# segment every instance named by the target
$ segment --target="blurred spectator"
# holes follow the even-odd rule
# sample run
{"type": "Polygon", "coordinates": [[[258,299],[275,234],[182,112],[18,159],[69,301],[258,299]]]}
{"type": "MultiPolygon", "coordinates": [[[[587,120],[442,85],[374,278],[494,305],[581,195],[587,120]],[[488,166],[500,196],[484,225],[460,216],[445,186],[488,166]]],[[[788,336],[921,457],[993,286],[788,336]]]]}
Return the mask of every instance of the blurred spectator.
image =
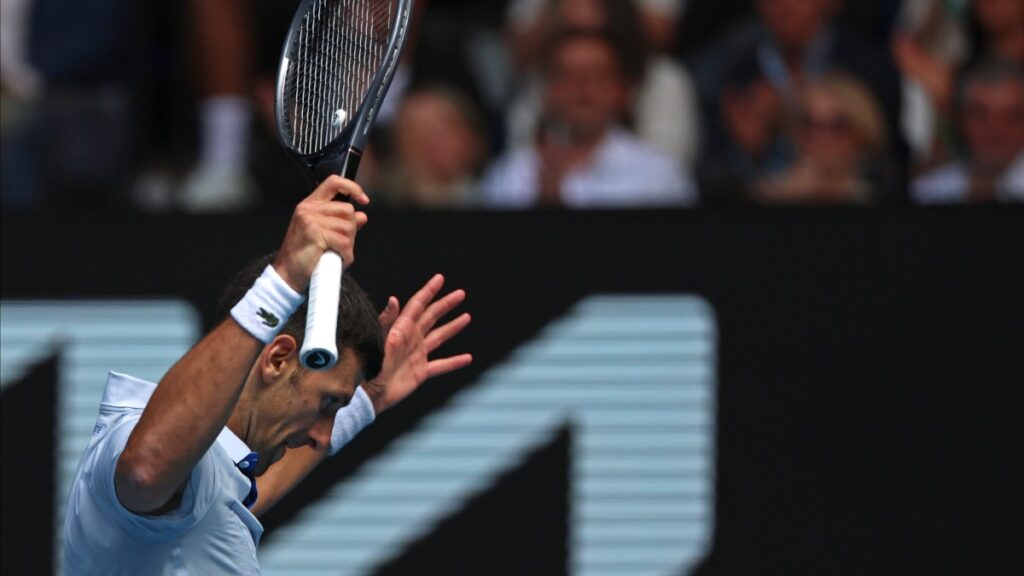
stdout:
{"type": "Polygon", "coordinates": [[[976,62],[990,58],[997,58],[1024,66],[1024,3],[1019,0],[972,0],[971,24],[974,52],[969,61],[976,62]]]}
{"type": "Polygon", "coordinates": [[[18,98],[29,98],[35,96],[41,90],[42,78],[29,60],[28,55],[29,42],[28,37],[32,0],[1,0],[0,5],[0,85],[5,95],[9,93],[18,98]]]}
{"type": "Polygon", "coordinates": [[[888,133],[894,136],[897,164],[902,165],[905,153],[904,145],[898,136],[900,100],[899,76],[888,54],[832,20],[841,3],[837,0],[756,0],[757,19],[740,25],[728,36],[695,59],[694,71],[700,90],[706,125],[705,160],[701,164],[705,190],[712,202],[735,202],[748,198],[749,186],[756,179],[774,174],[788,167],[796,151],[786,137],[783,119],[796,108],[801,84],[819,77],[830,70],[841,70],[856,78],[871,89],[881,108],[888,133]]]}
{"type": "Polygon", "coordinates": [[[887,144],[887,130],[878,104],[864,85],[846,74],[830,73],[807,84],[801,91],[800,106],[794,131],[797,159],[782,173],[758,181],[754,191],[756,198],[764,203],[816,203],[820,204],[861,203],[871,202],[877,192],[879,176],[887,144]]]}
{"type": "MultiPolygon", "coordinates": [[[[251,19],[252,5],[245,0],[190,0],[190,35],[195,45],[192,54],[200,97],[198,105],[199,133],[199,147],[197,163],[186,178],[176,200],[184,211],[196,213],[238,211],[256,207],[260,199],[259,191],[248,170],[254,65],[254,26],[251,19]]],[[[157,204],[144,207],[159,208],[157,204]]]]}
{"type": "Polygon", "coordinates": [[[984,62],[972,68],[965,74],[956,103],[957,115],[967,148],[964,159],[939,168],[916,179],[912,185],[912,197],[915,202],[924,204],[974,202],[1024,202],[1024,67],[1009,62],[992,60],[984,62]]]}
{"type": "Polygon", "coordinates": [[[5,209],[27,210],[60,208],[87,209],[119,204],[123,197],[139,145],[139,131],[133,116],[137,102],[135,90],[146,27],[147,8],[119,0],[97,0],[88,4],[69,0],[37,0],[27,2],[4,0],[0,8],[3,21],[0,27],[0,96],[3,100],[0,118],[0,161],[4,167],[0,176],[0,199],[5,209]]]}
{"type": "Polygon", "coordinates": [[[610,34],[595,31],[567,30],[554,35],[547,44],[544,62],[544,116],[534,142],[507,152],[492,165],[484,180],[483,193],[487,204],[492,207],[523,208],[539,205],[579,208],[596,207],[632,207],[691,204],[695,199],[693,184],[676,160],[645,144],[619,126],[627,106],[629,89],[621,49],[610,34]]]}
{"type": "MultiPolygon", "coordinates": [[[[535,54],[543,40],[545,32],[537,25],[550,16],[553,6],[559,0],[510,0],[507,5],[506,14],[514,58],[520,72],[526,69],[535,59],[535,54]]],[[[679,24],[688,7],[690,0],[636,0],[636,8],[643,35],[654,49],[667,53],[671,52],[676,43],[679,24]]],[[[589,10],[584,4],[578,4],[576,9],[589,10]]]]}
{"type": "Polygon", "coordinates": [[[465,207],[475,203],[474,193],[479,172],[486,158],[485,138],[480,113],[466,96],[448,87],[430,86],[416,89],[406,94],[397,111],[391,137],[394,158],[391,165],[380,171],[379,199],[392,206],[401,207],[442,208],[465,207]]]}
{"type": "MultiPolygon", "coordinates": [[[[635,93],[630,95],[629,119],[636,134],[643,140],[692,165],[699,140],[696,95],[691,79],[683,67],[666,55],[651,50],[641,16],[632,0],[554,0],[544,4],[539,2],[529,19],[514,11],[510,12],[509,34],[523,81],[506,114],[510,146],[517,146],[528,142],[536,131],[542,105],[541,77],[536,68],[536,53],[544,38],[563,28],[587,30],[607,30],[623,46],[624,71],[635,87],[635,93]]],[[[511,8],[520,8],[514,1],[511,8]]]]}
{"type": "Polygon", "coordinates": [[[903,6],[899,26],[892,37],[891,48],[897,64],[903,76],[903,98],[902,130],[910,146],[914,161],[919,166],[928,166],[935,162],[948,160],[953,147],[952,128],[948,121],[953,67],[961,65],[970,55],[965,23],[966,0],[962,1],[960,6],[941,0],[906,0],[903,6]]]}
{"type": "Polygon", "coordinates": [[[996,58],[1024,66],[1024,3],[1019,0],[969,0],[969,11],[938,0],[910,0],[904,7],[904,30],[894,36],[892,49],[900,68],[911,87],[906,108],[905,125],[919,161],[926,168],[937,161],[946,161],[954,154],[957,144],[954,140],[955,122],[951,116],[956,70],[965,65],[996,58]]]}
{"type": "Polygon", "coordinates": [[[672,52],[675,46],[679,24],[685,13],[690,0],[638,0],[638,4],[645,34],[654,48],[661,52],[668,53],[672,52]]]}

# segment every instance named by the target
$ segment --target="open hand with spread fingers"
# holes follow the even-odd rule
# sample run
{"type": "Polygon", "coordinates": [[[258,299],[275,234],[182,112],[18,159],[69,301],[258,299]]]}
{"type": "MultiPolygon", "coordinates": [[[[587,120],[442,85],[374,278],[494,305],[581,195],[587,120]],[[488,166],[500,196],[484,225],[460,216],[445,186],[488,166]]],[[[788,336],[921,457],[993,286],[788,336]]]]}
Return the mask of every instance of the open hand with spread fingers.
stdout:
{"type": "Polygon", "coordinates": [[[440,298],[435,300],[444,283],[444,278],[439,274],[432,277],[402,308],[397,298],[391,296],[386,307],[380,314],[380,320],[385,336],[385,353],[382,369],[378,377],[362,385],[373,404],[375,412],[379,414],[412,393],[427,379],[465,367],[471,363],[472,355],[464,353],[443,358],[430,359],[430,354],[465,328],[472,320],[467,312],[437,327],[436,323],[464,301],[466,295],[463,290],[455,290],[440,298]]]}

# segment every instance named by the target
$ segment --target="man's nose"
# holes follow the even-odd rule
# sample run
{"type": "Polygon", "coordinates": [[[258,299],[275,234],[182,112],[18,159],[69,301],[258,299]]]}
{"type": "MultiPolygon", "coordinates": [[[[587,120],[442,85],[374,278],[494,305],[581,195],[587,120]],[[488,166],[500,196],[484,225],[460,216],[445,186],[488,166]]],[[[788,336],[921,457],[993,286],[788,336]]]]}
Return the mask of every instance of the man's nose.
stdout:
{"type": "Polygon", "coordinates": [[[319,417],[309,430],[309,445],[315,450],[326,450],[329,445],[333,426],[333,418],[319,417]]]}

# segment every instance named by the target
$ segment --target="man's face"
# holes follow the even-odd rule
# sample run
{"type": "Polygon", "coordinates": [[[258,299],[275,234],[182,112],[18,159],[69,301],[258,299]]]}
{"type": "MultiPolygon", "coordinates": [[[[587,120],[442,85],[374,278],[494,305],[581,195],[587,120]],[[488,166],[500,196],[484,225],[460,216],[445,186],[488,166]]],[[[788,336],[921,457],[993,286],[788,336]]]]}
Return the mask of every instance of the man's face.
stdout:
{"type": "Polygon", "coordinates": [[[965,95],[962,122],[963,130],[973,164],[985,170],[1002,171],[1024,150],[1024,82],[1016,79],[992,82],[979,81],[968,85],[965,95]]]}
{"type": "Polygon", "coordinates": [[[832,0],[758,0],[757,9],[763,22],[783,49],[805,49],[824,26],[831,10],[832,0]]]}
{"type": "Polygon", "coordinates": [[[284,456],[286,449],[307,446],[317,450],[328,450],[336,412],[348,403],[362,379],[362,365],[351,349],[343,349],[336,365],[330,370],[322,372],[300,371],[296,353],[288,362],[287,372],[277,381],[271,384],[259,400],[255,421],[260,428],[249,437],[250,448],[261,453],[255,474],[259,475],[284,456]]]}
{"type": "Polygon", "coordinates": [[[545,93],[545,104],[548,115],[564,122],[573,137],[591,138],[599,135],[622,115],[625,109],[627,97],[627,85],[614,50],[603,41],[593,38],[578,38],[566,41],[554,51],[547,75],[545,93]]]}

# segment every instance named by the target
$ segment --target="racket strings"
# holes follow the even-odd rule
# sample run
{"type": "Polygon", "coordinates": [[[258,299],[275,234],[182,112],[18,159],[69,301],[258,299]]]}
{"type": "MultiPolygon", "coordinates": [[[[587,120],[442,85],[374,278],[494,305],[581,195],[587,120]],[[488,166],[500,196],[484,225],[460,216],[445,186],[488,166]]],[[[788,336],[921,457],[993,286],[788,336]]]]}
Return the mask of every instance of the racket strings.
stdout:
{"type": "Polygon", "coordinates": [[[292,144],[300,153],[309,154],[324,148],[336,138],[355,116],[384,59],[393,20],[392,0],[335,1],[319,0],[306,12],[301,27],[295,35],[285,79],[284,97],[286,128],[292,144]]]}

